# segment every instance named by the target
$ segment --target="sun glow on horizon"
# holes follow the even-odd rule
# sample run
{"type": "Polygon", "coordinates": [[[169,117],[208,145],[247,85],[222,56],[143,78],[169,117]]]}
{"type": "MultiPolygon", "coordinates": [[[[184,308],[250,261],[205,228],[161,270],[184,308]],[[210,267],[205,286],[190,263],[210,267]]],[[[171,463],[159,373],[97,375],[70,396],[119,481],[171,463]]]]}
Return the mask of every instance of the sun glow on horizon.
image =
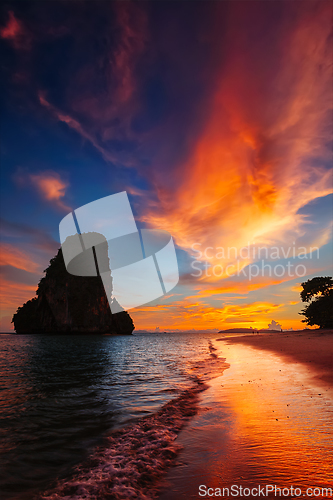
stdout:
{"type": "MultiPolygon", "coordinates": [[[[330,43],[332,15],[331,2],[275,3],[226,1],[173,7],[170,11],[163,2],[151,8],[145,4],[112,2],[103,8],[104,25],[91,5],[82,14],[82,26],[69,11],[66,24],[42,11],[40,21],[17,8],[6,12],[4,24],[0,28],[1,42],[12,65],[8,65],[8,92],[8,123],[16,120],[14,128],[8,128],[8,150],[4,153],[6,225],[2,232],[3,243],[2,264],[6,286],[2,294],[5,320],[2,329],[8,329],[8,319],[35,288],[42,268],[54,256],[52,247],[41,234],[52,233],[55,242],[61,214],[107,195],[126,190],[129,194],[139,227],[165,229],[171,234],[177,246],[181,281],[172,294],[146,306],[130,311],[137,328],[192,328],[265,327],[273,318],[287,328],[304,328],[300,315],[299,287],[301,282],[315,275],[331,275],[332,222],[329,218],[328,198],[332,191],[331,151],[329,145],[332,138],[332,47],[330,43]],[[248,277],[250,266],[259,263],[253,255],[241,259],[231,255],[196,258],[206,272],[196,274],[191,266],[197,255],[192,246],[199,243],[202,248],[243,248],[249,246],[319,248],[320,258],[293,259],[293,264],[306,267],[306,272],[291,275],[286,272],[248,277]],[[34,66],[39,60],[45,74],[34,66]],[[46,39],[52,50],[45,52],[46,39]]],[[[285,266],[287,260],[282,257],[267,264],[285,266]]]]}

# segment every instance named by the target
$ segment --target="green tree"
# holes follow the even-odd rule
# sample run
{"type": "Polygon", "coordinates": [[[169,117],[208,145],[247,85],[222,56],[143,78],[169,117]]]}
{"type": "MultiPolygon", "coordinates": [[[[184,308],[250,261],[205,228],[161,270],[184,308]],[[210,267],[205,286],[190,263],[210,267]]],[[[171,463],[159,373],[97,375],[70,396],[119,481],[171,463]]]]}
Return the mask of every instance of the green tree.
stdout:
{"type": "Polygon", "coordinates": [[[327,329],[328,328],[333,328],[333,281],[332,277],[316,277],[300,284],[303,289],[300,294],[302,301],[310,303],[300,313],[298,313],[306,317],[301,321],[311,326],[317,325],[321,328],[327,329]]]}

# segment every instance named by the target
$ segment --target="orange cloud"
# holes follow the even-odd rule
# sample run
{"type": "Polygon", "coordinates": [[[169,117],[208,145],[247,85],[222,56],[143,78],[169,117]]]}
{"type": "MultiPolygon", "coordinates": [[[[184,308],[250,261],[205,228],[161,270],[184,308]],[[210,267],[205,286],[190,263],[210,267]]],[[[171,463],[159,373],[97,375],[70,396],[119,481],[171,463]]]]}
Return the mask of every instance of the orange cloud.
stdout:
{"type": "Polygon", "coordinates": [[[35,262],[26,254],[12,245],[4,243],[2,243],[0,249],[0,265],[7,265],[30,272],[35,272],[39,270],[39,265],[35,262]]]}
{"type": "MultiPolygon", "coordinates": [[[[251,45],[247,41],[248,32],[240,33],[238,11],[232,7],[229,22],[230,29],[222,41],[230,48],[226,64],[216,76],[216,90],[212,97],[207,120],[189,158],[179,166],[176,185],[173,190],[165,188],[157,181],[160,206],[151,207],[142,217],[143,221],[153,226],[162,227],[171,232],[179,246],[190,251],[193,244],[199,242],[203,246],[244,248],[249,243],[265,245],[289,245],[304,233],[305,218],[297,211],[309,202],[332,192],[331,172],[322,166],[331,160],[326,144],[331,138],[329,109],[332,105],[332,75],[330,66],[332,50],[329,44],[331,27],[331,8],[325,1],[315,7],[307,4],[306,8],[295,10],[296,22],[282,25],[283,36],[277,37],[273,64],[264,45],[251,52],[251,45]],[[235,32],[239,37],[236,43],[235,32]]],[[[321,245],[329,240],[329,231],[324,232],[321,245]]],[[[244,25],[248,25],[249,19],[244,18],[244,25]]],[[[236,264],[231,257],[227,263],[236,264]]],[[[307,239],[312,244],[310,231],[307,239]]],[[[217,41],[221,38],[219,26],[217,41]]],[[[216,281],[213,275],[208,281],[216,281]]]]}
{"type": "Polygon", "coordinates": [[[130,313],[137,328],[154,328],[163,325],[162,328],[171,329],[195,329],[231,328],[233,324],[244,327],[255,326],[259,328],[266,327],[269,320],[271,320],[271,315],[284,308],[282,304],[275,304],[267,302],[256,302],[249,304],[227,304],[220,307],[213,307],[206,303],[202,303],[198,301],[192,302],[190,298],[186,298],[167,305],[161,304],[131,310],[130,313]]]}
{"type": "Polygon", "coordinates": [[[246,280],[239,282],[241,281],[226,281],[224,285],[219,287],[202,289],[198,291],[197,295],[190,296],[187,298],[199,298],[210,297],[216,295],[230,293],[245,295],[252,291],[256,290],[281,283],[284,280],[280,280],[269,278],[265,279],[260,282],[254,283],[246,280]]]}
{"type": "Polygon", "coordinates": [[[65,205],[62,200],[65,196],[68,183],[62,180],[58,174],[54,172],[43,172],[39,174],[34,174],[30,175],[30,179],[33,184],[39,191],[42,196],[47,200],[51,202],[54,202],[62,209],[70,211],[72,209],[65,205]]]}
{"type": "MultiPolygon", "coordinates": [[[[273,68],[269,65],[266,48],[253,59],[246,46],[246,29],[237,43],[232,43],[227,66],[217,78],[217,89],[211,100],[209,117],[189,158],[179,166],[176,185],[173,190],[165,188],[156,177],[160,204],[151,205],[142,218],[145,223],[171,231],[179,246],[191,252],[193,243],[201,243],[202,247],[244,248],[249,244],[273,246],[278,245],[288,246],[306,233],[308,246],[321,246],[328,242],[331,235],[329,226],[314,238],[304,225],[309,222],[298,210],[311,201],[332,192],[331,172],[323,166],[331,161],[326,145],[331,139],[331,120],[328,111],[332,106],[332,76],[331,69],[332,49],[329,44],[331,28],[332,10],[326,2],[298,10],[296,24],[283,26],[283,37],[280,36],[273,68]]],[[[249,326],[253,320],[256,327],[267,327],[265,316],[276,310],[272,308],[244,309],[226,307],[218,311],[208,305],[203,304],[195,309],[183,306],[179,314],[171,309],[170,317],[152,310],[154,324],[170,325],[175,328],[205,328],[243,322],[242,326],[249,326]]],[[[225,281],[215,287],[196,286],[198,294],[189,297],[194,300],[219,294],[247,292],[284,281],[265,280],[261,283],[230,283],[225,274],[217,278],[212,275],[199,283],[225,281]]],[[[288,326],[304,327],[300,320],[295,320],[294,302],[287,300],[289,307],[280,305],[278,321],[288,318],[288,326]]],[[[141,325],[151,325],[151,320],[142,312],[138,319],[141,325]]],[[[225,258],[224,264],[235,264],[235,258],[225,258]]],[[[209,264],[220,264],[214,255],[209,264]]],[[[233,37],[236,31],[231,27],[228,36],[233,37]]],[[[243,267],[252,261],[242,260],[243,267]]],[[[299,285],[292,290],[299,292],[299,285]]]]}
{"type": "Polygon", "coordinates": [[[1,301],[2,308],[6,310],[11,309],[14,313],[18,306],[20,306],[25,302],[35,296],[36,286],[19,283],[12,282],[7,280],[2,280],[1,285],[0,301],[1,301]]]}
{"type": "Polygon", "coordinates": [[[19,305],[20,306],[28,300],[35,296],[36,286],[33,286],[20,283],[12,282],[7,280],[1,279],[0,286],[0,302],[1,306],[0,319],[0,331],[10,331],[13,329],[13,325],[11,325],[11,320],[13,315],[16,311],[19,305]]]}
{"type": "Polygon", "coordinates": [[[0,264],[1,268],[0,291],[0,331],[9,331],[13,329],[10,323],[13,315],[19,306],[35,296],[38,280],[49,259],[49,247],[47,254],[38,253],[38,263],[29,255],[18,247],[28,244],[24,243],[19,243],[15,246],[8,243],[2,243],[0,247],[0,264]],[[27,284],[26,280],[33,282],[35,279],[35,284],[27,284]],[[27,276],[26,272],[31,273],[27,276]]]}

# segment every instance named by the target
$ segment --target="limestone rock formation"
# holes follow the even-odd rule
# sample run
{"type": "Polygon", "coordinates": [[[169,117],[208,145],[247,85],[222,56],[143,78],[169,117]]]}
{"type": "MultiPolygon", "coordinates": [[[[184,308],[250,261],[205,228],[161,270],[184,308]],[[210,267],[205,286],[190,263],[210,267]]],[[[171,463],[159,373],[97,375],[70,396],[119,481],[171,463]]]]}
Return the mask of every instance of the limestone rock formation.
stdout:
{"type": "MultiPolygon", "coordinates": [[[[123,311],[112,315],[103,284],[100,276],[91,276],[85,277],[69,274],[66,269],[61,248],[58,253],[50,262],[50,266],[45,270],[45,275],[39,282],[36,297],[30,300],[17,310],[13,317],[14,328],[17,333],[94,333],[131,334],[134,329],[133,321],[127,312],[123,311]]],[[[112,279],[110,271],[110,286],[107,292],[111,297],[112,289],[112,279]]],[[[107,256],[107,241],[105,249],[107,256]]]]}

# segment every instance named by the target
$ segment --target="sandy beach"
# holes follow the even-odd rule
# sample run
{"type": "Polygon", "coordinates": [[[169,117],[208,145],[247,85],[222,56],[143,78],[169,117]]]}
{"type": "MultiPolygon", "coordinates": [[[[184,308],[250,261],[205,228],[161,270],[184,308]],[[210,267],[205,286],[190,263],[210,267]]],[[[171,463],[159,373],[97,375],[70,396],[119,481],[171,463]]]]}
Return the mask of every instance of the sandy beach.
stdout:
{"type": "MultiPolygon", "coordinates": [[[[299,487],[302,495],[306,495],[307,488],[319,488],[331,485],[333,480],[332,472],[331,419],[333,404],[332,384],[333,380],[333,332],[306,331],[224,337],[213,340],[217,356],[225,358],[230,367],[209,382],[209,389],[202,394],[198,413],[180,434],[177,441],[183,448],[177,460],[177,466],[171,469],[166,479],[166,485],[158,500],[179,500],[198,499],[209,495],[201,492],[218,489],[237,487],[256,488],[260,485],[275,485],[282,488],[299,487]]],[[[266,498],[275,498],[275,494],[271,492],[266,498]]],[[[230,498],[230,494],[219,495],[230,498]]]]}
{"type": "Polygon", "coordinates": [[[246,345],[273,352],[281,356],[288,361],[304,364],[310,368],[312,372],[312,376],[322,383],[326,383],[333,387],[333,330],[302,330],[304,331],[274,333],[270,334],[248,335],[223,338],[229,343],[246,345]]]}

